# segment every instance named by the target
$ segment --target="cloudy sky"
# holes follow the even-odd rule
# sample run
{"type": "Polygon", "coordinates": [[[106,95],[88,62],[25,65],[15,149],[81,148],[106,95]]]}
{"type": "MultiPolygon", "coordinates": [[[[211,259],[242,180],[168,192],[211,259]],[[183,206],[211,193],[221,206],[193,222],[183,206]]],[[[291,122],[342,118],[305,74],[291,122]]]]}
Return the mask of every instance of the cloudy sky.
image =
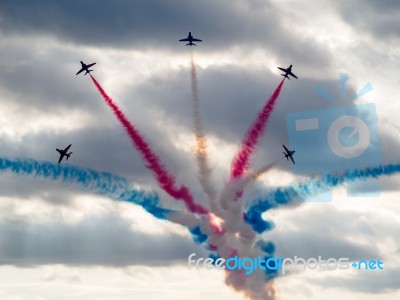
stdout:
{"type": "MultiPolygon", "coordinates": [[[[293,64],[293,71],[300,79],[286,81],[266,131],[251,163],[255,168],[281,158],[281,144],[292,144],[285,119],[289,114],[315,110],[333,110],[344,106],[371,103],[376,107],[380,160],[384,164],[399,163],[400,61],[400,4],[396,0],[378,1],[216,0],[135,0],[97,1],[1,0],[0,8],[0,157],[58,161],[56,149],[72,144],[73,154],[68,163],[124,176],[141,186],[159,191],[164,206],[183,209],[159,189],[123,130],[87,76],[74,76],[80,67],[79,61],[96,62],[93,74],[142,133],[178,180],[192,188],[198,202],[205,201],[197,180],[193,148],[192,116],[190,78],[190,54],[192,49],[197,67],[201,112],[210,147],[210,157],[214,170],[215,187],[220,188],[229,178],[229,164],[246,129],[281,80],[277,67],[293,64]],[[374,89],[353,103],[340,98],[339,73],[348,73],[347,100],[353,97],[369,82],[374,89]],[[191,49],[178,42],[190,31],[204,42],[191,49]],[[328,101],[316,93],[316,86],[322,86],[338,101],[328,101]]],[[[0,177],[0,300],[16,299],[204,299],[245,299],[224,284],[224,274],[216,270],[188,270],[186,264],[188,254],[208,255],[202,246],[194,243],[186,229],[168,222],[156,219],[139,207],[126,203],[120,203],[55,182],[3,172],[0,177]]],[[[331,202],[307,202],[295,208],[278,208],[265,215],[277,226],[262,237],[275,242],[277,254],[286,257],[348,257],[354,260],[379,259],[384,261],[384,270],[357,272],[353,270],[338,272],[300,271],[275,279],[280,299],[396,299],[400,294],[400,233],[399,174],[380,179],[381,192],[379,197],[347,197],[346,187],[335,188],[331,202]]],[[[264,193],[269,187],[290,184],[296,177],[290,165],[282,160],[245,195],[250,202],[252,195],[264,193]]],[[[318,153],[320,144],[303,144],[310,163],[321,165],[327,157],[318,153]]]]}

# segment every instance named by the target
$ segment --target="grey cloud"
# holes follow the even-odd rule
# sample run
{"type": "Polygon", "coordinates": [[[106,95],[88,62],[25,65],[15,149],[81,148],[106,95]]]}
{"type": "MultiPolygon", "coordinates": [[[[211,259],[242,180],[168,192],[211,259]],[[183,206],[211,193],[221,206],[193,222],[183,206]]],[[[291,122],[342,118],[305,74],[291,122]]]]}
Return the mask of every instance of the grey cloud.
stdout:
{"type": "MultiPolygon", "coordinates": [[[[7,173],[3,173],[1,177],[0,184],[1,196],[13,198],[16,207],[19,205],[20,201],[33,201],[39,199],[50,205],[56,206],[60,205],[65,206],[71,205],[71,201],[72,197],[76,196],[76,190],[66,189],[65,187],[61,186],[59,182],[53,182],[39,178],[20,176],[7,173]]],[[[85,194],[82,190],[81,194],[85,194]]]]}
{"type": "Polygon", "coordinates": [[[59,220],[49,223],[39,224],[29,223],[22,220],[11,220],[3,219],[0,223],[0,263],[4,265],[12,264],[22,266],[50,264],[124,266],[129,265],[165,265],[182,262],[187,259],[187,255],[193,252],[205,254],[201,248],[196,246],[191,240],[175,234],[153,235],[132,231],[128,222],[113,214],[94,217],[89,217],[76,224],[66,224],[59,220]]]}
{"type": "Polygon", "coordinates": [[[179,45],[178,39],[184,37],[189,30],[204,41],[203,50],[227,49],[239,45],[245,48],[267,47],[268,51],[272,50],[284,60],[293,60],[306,64],[313,63],[321,67],[329,65],[330,55],[323,46],[311,39],[292,34],[290,28],[286,28],[283,21],[285,17],[271,1],[253,1],[249,2],[237,1],[184,1],[180,0],[166,1],[143,0],[131,2],[123,0],[99,3],[91,0],[79,1],[57,2],[42,0],[37,2],[25,1],[2,1],[0,8],[1,19],[0,24],[5,34],[42,35],[48,35],[77,44],[95,45],[109,47],[129,47],[133,46],[137,49],[162,48],[168,48],[174,51],[184,45],[179,45]]]}
{"type": "MultiPolygon", "coordinates": [[[[299,79],[285,82],[281,96],[251,164],[256,167],[281,157],[281,144],[288,142],[285,116],[291,112],[329,108],[339,103],[330,104],[315,93],[315,85],[322,84],[338,99],[338,80],[327,72],[328,79],[315,80],[307,76],[308,69],[327,71],[335,57],[313,38],[291,32],[290,21],[274,3],[267,1],[121,1],[106,2],[90,1],[0,1],[1,52],[0,91],[2,106],[12,103],[19,109],[21,120],[29,113],[39,117],[69,110],[83,110],[93,115],[97,122],[90,122],[83,128],[62,134],[45,130],[23,136],[21,142],[1,137],[1,155],[26,157],[57,162],[55,148],[73,144],[73,154],[69,163],[119,174],[155,188],[155,182],[118,122],[92,86],[88,87],[87,78],[75,76],[78,61],[90,53],[86,46],[114,50],[143,50],[150,54],[153,49],[172,52],[190,50],[177,40],[191,31],[204,41],[196,51],[221,55],[233,49],[244,56],[251,50],[259,50],[283,64],[293,63],[299,79]],[[51,36],[43,49],[39,41],[51,36]],[[20,44],[10,43],[15,37],[20,44]]],[[[18,220],[0,220],[0,243],[1,263],[22,266],[56,263],[82,265],[168,264],[184,260],[188,253],[203,251],[190,240],[173,234],[156,237],[130,231],[130,224],[114,215],[90,217],[72,226],[58,221],[46,224],[33,224],[18,220]]],[[[177,180],[190,186],[199,202],[203,198],[195,177],[196,171],[192,154],[174,147],[169,137],[172,131],[191,133],[192,121],[189,69],[181,68],[151,78],[143,84],[126,85],[118,100],[123,110],[139,129],[172,172],[177,174],[177,180]]],[[[202,116],[206,133],[237,146],[247,128],[281,79],[261,64],[257,68],[226,65],[198,69],[202,116]]],[[[349,220],[352,216],[336,210],[325,210],[317,219],[295,219],[299,230],[292,230],[281,223],[269,234],[276,243],[278,252],[287,255],[302,255],[306,257],[322,255],[337,257],[345,255],[355,259],[385,256],[377,245],[365,245],[356,238],[369,239],[378,233],[392,241],[397,237],[396,229],[387,224],[374,228],[369,221],[352,224],[349,220]]],[[[353,1],[350,12],[341,11],[343,18],[356,29],[367,30],[380,37],[397,36],[396,3],[369,2],[359,11],[353,1]]],[[[71,196],[82,193],[35,179],[2,176],[0,183],[2,195],[28,201],[36,197],[53,204],[71,205],[71,196]]],[[[385,162],[393,162],[398,143],[394,137],[381,132],[381,141],[385,162]]],[[[371,292],[393,290],[396,281],[371,283],[371,292]]],[[[313,160],[320,163],[323,157],[317,157],[318,147],[310,144],[308,150],[313,160]]],[[[384,189],[398,190],[395,178],[384,180],[384,189]]],[[[182,207],[157,189],[164,198],[163,204],[169,207],[182,207]]],[[[354,290],[368,290],[369,280],[356,281],[354,290]]],[[[375,51],[363,51],[369,63],[376,63],[375,51]]],[[[345,286],[346,282],[332,279],[332,285],[345,286]]],[[[276,168],[290,170],[290,165],[281,163],[276,168]]],[[[356,92],[351,85],[347,93],[353,97],[356,92]]],[[[386,274],[398,277],[397,270],[386,274]]],[[[91,57],[97,64],[102,64],[96,57],[91,57]]],[[[228,172],[230,166],[220,166],[228,172]]],[[[379,62],[385,62],[382,54],[379,62]]]]}
{"type": "Polygon", "coordinates": [[[73,284],[80,283],[82,282],[82,278],[77,274],[79,273],[73,272],[65,268],[63,268],[57,267],[59,268],[54,268],[47,273],[43,278],[43,281],[52,282],[54,282],[59,281],[73,284]]]}
{"type": "Polygon", "coordinates": [[[347,239],[332,235],[332,233],[322,231],[316,232],[311,232],[304,230],[300,231],[285,231],[284,237],[276,237],[277,253],[283,257],[287,257],[291,258],[295,256],[307,259],[310,258],[318,258],[320,255],[322,259],[347,257],[351,260],[362,259],[377,259],[380,255],[379,251],[373,246],[366,247],[366,245],[355,242],[348,241],[347,239]]]}
{"type": "Polygon", "coordinates": [[[397,29],[400,25],[399,12],[400,5],[398,1],[392,0],[387,1],[369,0],[365,1],[353,0],[351,1],[341,1],[337,3],[339,11],[344,21],[345,21],[357,30],[362,36],[366,33],[372,34],[377,39],[399,38],[399,33],[397,29]]]}
{"type": "Polygon", "coordinates": [[[384,270],[372,270],[360,272],[350,278],[346,278],[340,277],[329,276],[323,279],[313,279],[311,283],[319,286],[332,287],[337,287],[353,291],[358,292],[373,294],[380,294],[397,291],[399,290],[400,282],[400,269],[390,268],[384,268],[384,270]]]}
{"type": "MultiPolygon", "coordinates": [[[[150,187],[158,191],[168,206],[183,208],[177,201],[170,198],[157,188],[157,184],[150,171],[145,168],[145,164],[138,152],[132,145],[122,128],[118,126],[113,129],[90,128],[62,135],[56,134],[32,134],[25,137],[18,143],[1,140],[2,148],[2,156],[8,158],[19,157],[33,159],[40,161],[49,161],[57,164],[59,154],[55,151],[56,147],[65,147],[67,143],[72,143],[72,149],[73,153],[68,161],[63,161],[62,164],[70,164],[77,165],[83,168],[90,168],[98,171],[109,172],[128,178],[134,183],[150,187]],[[42,143],[37,143],[38,139],[42,143]]],[[[13,176],[3,176],[0,185],[3,195],[28,200],[39,197],[48,202],[65,205],[70,205],[70,197],[78,191],[70,192],[60,187],[60,183],[45,179],[41,177],[23,176],[19,175],[13,176]]],[[[195,189],[196,198],[201,198],[198,194],[197,184],[194,174],[192,159],[191,155],[182,155],[180,151],[173,151],[169,148],[164,146],[164,140],[155,140],[151,145],[158,155],[171,166],[171,162],[179,162],[175,168],[168,168],[173,174],[178,173],[177,183],[184,183],[195,189]]]]}
{"type": "Polygon", "coordinates": [[[296,225],[298,229],[294,230],[285,228],[285,222],[277,224],[277,228],[268,235],[269,239],[276,242],[278,254],[284,257],[299,257],[308,258],[321,256],[323,258],[334,258],[347,257],[351,260],[368,259],[377,259],[382,257],[382,255],[377,247],[376,243],[360,243],[357,238],[361,236],[370,240],[374,240],[374,236],[381,232],[385,232],[385,236],[391,236],[391,233],[386,232],[384,225],[380,228],[376,228],[372,229],[372,224],[359,222],[354,224],[354,219],[357,215],[346,212],[340,212],[334,209],[319,209],[317,215],[302,215],[302,218],[291,219],[291,223],[296,225]],[[349,231],[349,226],[352,226],[353,230],[349,231]],[[307,218],[307,222],[303,221],[307,218]]]}
{"type": "MultiPolygon", "coordinates": [[[[27,135],[18,143],[3,138],[1,142],[3,155],[29,157],[40,160],[56,161],[58,157],[54,149],[73,143],[73,153],[71,163],[104,171],[108,171],[129,177],[135,182],[156,186],[151,174],[145,167],[140,156],[134,148],[120,125],[98,95],[93,92],[87,102],[74,104],[80,109],[87,110],[96,115],[98,123],[79,130],[60,135],[50,132],[27,135]]],[[[190,133],[192,129],[192,115],[189,69],[183,68],[166,76],[160,75],[152,77],[145,83],[128,87],[119,98],[124,100],[120,103],[123,110],[143,134],[154,150],[166,164],[167,168],[177,175],[177,180],[191,187],[200,202],[203,198],[195,176],[196,172],[193,156],[174,147],[166,137],[170,130],[168,123],[173,124],[175,130],[190,133]],[[156,122],[164,117],[166,121],[162,128],[156,122]]],[[[198,68],[199,86],[202,115],[206,134],[214,135],[232,144],[239,144],[244,133],[276,86],[281,78],[265,70],[244,68],[226,65],[221,67],[198,68]]],[[[267,128],[266,134],[261,141],[251,165],[257,168],[281,157],[280,145],[288,142],[285,117],[287,113],[334,106],[343,102],[330,104],[315,93],[316,84],[324,86],[335,98],[339,98],[338,80],[315,80],[303,78],[301,80],[285,82],[281,95],[267,128]]],[[[310,159],[323,161],[323,157],[315,157],[316,145],[309,144],[310,159]]],[[[40,106],[52,107],[47,95],[41,104],[26,102],[33,107],[40,106]]],[[[290,165],[281,163],[276,167],[290,170],[290,165]]],[[[70,103],[64,100],[59,103],[67,110],[70,103]]],[[[354,97],[355,91],[349,86],[348,97],[354,97]]],[[[22,95],[17,98],[16,104],[23,105],[22,95]]],[[[394,140],[385,142],[385,147],[389,149],[394,140]]],[[[57,89],[50,93],[57,94],[57,89]]],[[[223,178],[216,178],[220,183],[223,178]]],[[[222,167],[227,171],[229,166],[222,167]]]]}
{"type": "MultiPolygon", "coordinates": [[[[202,116],[205,130],[207,134],[221,137],[226,141],[233,144],[239,144],[244,134],[276,87],[280,78],[265,70],[255,70],[229,66],[218,68],[198,69],[199,88],[202,116]]],[[[298,81],[285,82],[279,99],[267,127],[265,135],[261,138],[253,164],[256,168],[281,158],[281,144],[288,144],[288,138],[286,118],[289,113],[296,112],[313,111],[319,109],[327,109],[324,113],[328,115],[330,109],[342,110],[344,115],[350,102],[341,99],[338,80],[316,80],[304,78],[298,81]],[[322,86],[338,101],[330,102],[324,99],[315,92],[318,85],[322,86]]],[[[188,70],[182,69],[164,79],[165,85],[154,84],[159,81],[154,79],[134,89],[141,101],[148,103],[149,114],[153,111],[163,111],[165,117],[181,124],[183,128],[192,129],[191,97],[188,79],[188,70]]],[[[320,148],[325,140],[315,140],[304,147],[308,148],[301,154],[313,163],[320,164],[325,164],[327,154],[322,155],[320,148]]],[[[355,98],[356,92],[350,84],[347,88],[347,99],[355,98]]],[[[394,141],[382,140],[385,148],[393,145],[394,141]]],[[[291,166],[280,163],[277,167],[287,169],[291,166]]],[[[127,107],[132,111],[136,104],[132,103],[127,107]]],[[[368,116],[365,112],[360,109],[360,114],[368,116]]],[[[128,89],[127,93],[134,93],[128,89]]]]}
{"type": "Polygon", "coordinates": [[[265,236],[277,243],[277,253],[290,257],[296,255],[299,257],[317,257],[320,255],[324,257],[347,257],[352,260],[371,259],[386,259],[385,254],[381,252],[385,245],[389,240],[394,245],[398,245],[397,232],[397,227],[392,225],[398,223],[398,220],[373,211],[365,212],[362,215],[358,210],[353,211],[349,209],[339,209],[332,205],[327,203],[308,203],[309,208],[301,210],[297,207],[297,212],[281,210],[281,212],[285,217],[278,218],[276,222],[276,228],[265,236]],[[312,208],[313,205],[317,207],[312,208]]]}
{"type": "Polygon", "coordinates": [[[39,44],[30,40],[33,44],[32,48],[26,49],[11,39],[5,44],[0,46],[0,51],[1,55],[0,62],[2,66],[0,73],[0,89],[2,97],[0,101],[4,104],[9,104],[18,105],[21,113],[36,116],[45,113],[51,113],[56,114],[60,112],[71,111],[82,109],[89,110],[100,117],[101,113],[105,111],[104,106],[96,105],[92,105],[98,97],[96,88],[88,88],[87,81],[75,75],[80,66],[79,59],[73,51],[65,50],[41,50],[39,44]]]}
{"type": "Polygon", "coordinates": [[[397,176],[394,176],[390,177],[383,177],[379,180],[381,188],[384,191],[393,191],[395,192],[399,190],[399,186],[398,181],[399,180],[397,176]]]}

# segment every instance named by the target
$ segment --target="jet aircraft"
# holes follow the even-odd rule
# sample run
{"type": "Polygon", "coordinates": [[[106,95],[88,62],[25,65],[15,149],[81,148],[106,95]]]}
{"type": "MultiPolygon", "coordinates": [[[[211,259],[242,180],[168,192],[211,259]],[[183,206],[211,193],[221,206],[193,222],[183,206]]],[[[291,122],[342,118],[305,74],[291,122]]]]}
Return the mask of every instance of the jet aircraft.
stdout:
{"type": "Polygon", "coordinates": [[[279,69],[284,72],[285,72],[285,74],[281,74],[281,75],[290,80],[289,76],[287,75],[290,75],[297,79],[299,78],[294,74],[292,73],[291,68],[292,70],[292,65],[289,66],[289,67],[285,69],[285,68],[278,67],[278,69],[279,69]]]}
{"type": "Polygon", "coordinates": [[[283,152],[284,154],[288,161],[289,159],[290,158],[294,165],[295,163],[295,162],[293,158],[293,154],[295,153],[295,150],[291,151],[284,145],[282,145],[285,150],[285,152],[283,152]]]}
{"type": "Polygon", "coordinates": [[[85,70],[87,72],[83,75],[85,75],[91,72],[92,71],[94,70],[92,70],[88,69],[97,63],[87,64],[89,65],[87,65],[81,61],[80,62],[82,66],[80,70],[75,74],[77,75],[81,73],[81,72],[85,70]]]}
{"type": "Polygon", "coordinates": [[[58,163],[60,163],[65,155],[67,158],[65,159],[69,160],[68,159],[73,152],[67,153],[69,149],[71,146],[71,144],[64,149],[65,150],[55,149],[60,153],[60,157],[58,163]]]}
{"type": "Polygon", "coordinates": [[[178,40],[181,42],[189,42],[189,43],[185,45],[188,46],[195,46],[197,45],[193,43],[193,41],[198,42],[202,42],[202,40],[194,38],[193,37],[191,33],[192,32],[189,32],[188,37],[183,39],[178,40]]]}

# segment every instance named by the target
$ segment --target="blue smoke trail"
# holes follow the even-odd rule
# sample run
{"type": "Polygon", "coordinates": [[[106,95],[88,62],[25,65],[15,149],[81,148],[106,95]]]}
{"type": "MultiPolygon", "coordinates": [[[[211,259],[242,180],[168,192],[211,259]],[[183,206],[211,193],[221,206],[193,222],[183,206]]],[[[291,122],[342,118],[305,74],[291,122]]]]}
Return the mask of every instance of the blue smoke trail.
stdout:
{"type": "Polygon", "coordinates": [[[200,226],[196,226],[196,227],[189,229],[190,232],[195,243],[200,244],[204,242],[208,239],[208,235],[202,232],[202,229],[201,231],[200,226]]]}
{"type": "Polygon", "coordinates": [[[173,211],[159,207],[159,196],[154,192],[147,192],[134,189],[128,179],[105,172],[99,172],[94,170],[86,169],[71,165],[64,165],[43,161],[37,161],[30,159],[17,159],[13,160],[0,157],[0,171],[10,171],[15,174],[20,175],[40,177],[56,181],[60,181],[65,184],[70,184],[75,185],[86,191],[91,191],[100,195],[103,195],[119,201],[130,202],[141,206],[147,211],[159,219],[166,219],[165,215],[173,211]]]}
{"type": "Polygon", "coordinates": [[[381,176],[389,176],[400,172],[400,164],[390,164],[388,165],[352,170],[348,170],[341,173],[332,173],[321,176],[314,176],[286,187],[282,187],[274,189],[268,192],[266,196],[260,199],[249,208],[245,215],[245,221],[250,224],[255,231],[259,233],[273,229],[273,223],[266,221],[262,218],[262,213],[279,206],[294,205],[302,203],[305,198],[325,191],[329,189],[340,185],[346,182],[351,182],[357,180],[361,180],[369,178],[377,178],[381,176]]]}
{"type": "MultiPolygon", "coordinates": [[[[13,160],[0,157],[0,172],[9,171],[15,174],[20,175],[39,177],[56,181],[60,181],[61,183],[76,186],[86,191],[90,191],[100,195],[108,197],[115,200],[132,203],[141,206],[148,212],[159,219],[169,220],[167,216],[171,213],[175,214],[180,212],[163,208],[159,206],[159,197],[157,193],[153,192],[141,191],[132,187],[132,183],[127,179],[123,177],[106,172],[100,172],[90,169],[86,169],[72,165],[64,165],[43,161],[37,161],[30,159],[17,159],[13,160]]],[[[209,237],[201,231],[199,226],[192,229],[188,228],[195,242],[201,244],[209,237]]]]}

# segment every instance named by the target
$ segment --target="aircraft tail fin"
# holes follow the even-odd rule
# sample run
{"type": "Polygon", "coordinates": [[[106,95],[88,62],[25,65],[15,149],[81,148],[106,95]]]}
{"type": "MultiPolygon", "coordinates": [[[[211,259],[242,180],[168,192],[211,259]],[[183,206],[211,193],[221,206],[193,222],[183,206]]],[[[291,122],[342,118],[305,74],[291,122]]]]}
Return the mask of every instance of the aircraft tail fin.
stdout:
{"type": "Polygon", "coordinates": [[[87,69],[85,75],[93,71],[94,70],[87,69]]]}
{"type": "Polygon", "coordinates": [[[66,156],[66,160],[68,160],[68,159],[73,152],[69,152],[71,153],[67,153],[66,156]]]}

